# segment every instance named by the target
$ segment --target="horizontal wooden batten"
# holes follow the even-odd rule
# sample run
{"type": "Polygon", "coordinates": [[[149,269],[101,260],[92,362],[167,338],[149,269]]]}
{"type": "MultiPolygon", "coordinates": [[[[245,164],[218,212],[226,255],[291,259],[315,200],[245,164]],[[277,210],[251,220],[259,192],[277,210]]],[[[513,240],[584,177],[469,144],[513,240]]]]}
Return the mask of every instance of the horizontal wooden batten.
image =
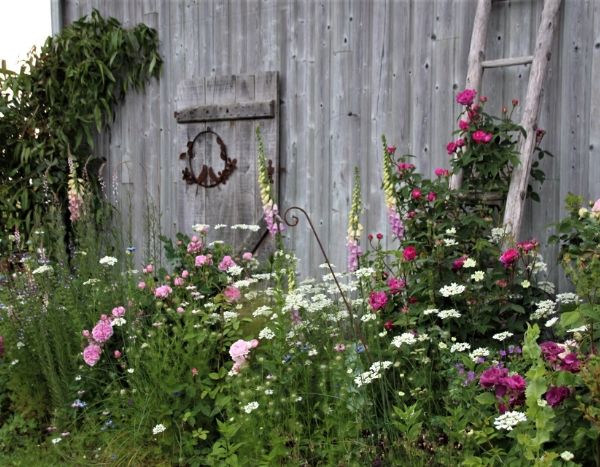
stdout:
{"type": "Polygon", "coordinates": [[[525,56],[521,57],[507,58],[484,61],[482,63],[482,68],[493,68],[513,66],[529,64],[533,62],[533,56],[525,56]]]}
{"type": "Polygon", "coordinates": [[[208,105],[185,109],[174,114],[178,123],[196,123],[214,121],[221,121],[247,119],[274,118],[275,114],[275,103],[272,99],[271,101],[261,102],[234,103],[227,105],[208,105]]]}

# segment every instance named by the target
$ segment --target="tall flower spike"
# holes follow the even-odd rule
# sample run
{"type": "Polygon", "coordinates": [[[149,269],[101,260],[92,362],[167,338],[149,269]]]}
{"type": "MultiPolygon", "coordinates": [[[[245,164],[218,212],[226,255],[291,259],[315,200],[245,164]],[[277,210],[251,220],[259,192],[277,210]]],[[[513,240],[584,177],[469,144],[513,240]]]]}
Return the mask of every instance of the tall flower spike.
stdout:
{"type": "Polygon", "coordinates": [[[404,226],[397,208],[394,190],[393,169],[394,165],[391,153],[384,135],[382,135],[383,151],[383,188],[385,197],[385,201],[387,209],[388,220],[392,233],[398,240],[402,240],[404,237],[404,226]]]}
{"type": "Polygon", "coordinates": [[[83,200],[83,180],[77,178],[77,165],[69,155],[68,160],[69,169],[68,190],[68,198],[70,215],[70,219],[73,223],[80,219],[84,207],[83,200]]]}
{"type": "Polygon", "coordinates": [[[257,127],[256,132],[258,148],[258,180],[263,208],[264,217],[269,233],[273,236],[284,231],[284,225],[277,220],[279,212],[278,207],[273,198],[272,192],[272,188],[269,175],[265,153],[264,144],[259,128],[257,127]]]}
{"type": "Polygon", "coordinates": [[[358,267],[358,260],[362,253],[359,243],[363,227],[360,223],[360,215],[362,208],[360,181],[360,176],[358,168],[355,168],[354,179],[354,183],[352,195],[352,202],[349,215],[347,243],[348,265],[348,271],[355,271],[358,267]]]}

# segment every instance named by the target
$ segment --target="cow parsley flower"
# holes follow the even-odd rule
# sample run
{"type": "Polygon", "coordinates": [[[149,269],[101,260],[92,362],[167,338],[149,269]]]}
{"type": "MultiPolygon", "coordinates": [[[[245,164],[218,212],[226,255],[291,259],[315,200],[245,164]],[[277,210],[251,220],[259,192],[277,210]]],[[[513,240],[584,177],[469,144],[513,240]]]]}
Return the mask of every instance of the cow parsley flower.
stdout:
{"type": "Polygon", "coordinates": [[[392,345],[398,348],[400,348],[403,344],[410,345],[417,343],[417,340],[414,334],[410,332],[405,332],[398,336],[396,336],[392,339],[391,344],[392,345]]]}
{"type": "Polygon", "coordinates": [[[451,346],[450,351],[452,353],[459,352],[463,352],[470,349],[471,348],[470,344],[466,343],[457,343],[459,342],[455,343],[451,346]]]}
{"type": "Polygon", "coordinates": [[[575,458],[574,454],[569,451],[563,451],[560,455],[561,458],[566,461],[570,461],[575,458]]]}
{"type": "Polygon", "coordinates": [[[266,327],[260,331],[258,338],[259,338],[259,340],[265,339],[263,340],[270,340],[274,338],[275,334],[270,328],[266,327]]]}
{"type": "Polygon", "coordinates": [[[478,271],[476,271],[470,276],[473,281],[478,282],[482,281],[483,280],[485,276],[485,272],[480,270],[478,271]]]}
{"type": "Polygon", "coordinates": [[[43,265],[39,267],[32,271],[32,274],[43,274],[43,273],[52,271],[53,269],[51,266],[47,265],[43,265]]]}
{"type": "Polygon", "coordinates": [[[457,310],[453,309],[449,309],[447,310],[443,310],[439,312],[438,311],[438,316],[440,319],[453,318],[459,318],[462,316],[461,315],[457,310]]]}
{"type": "Polygon", "coordinates": [[[493,335],[492,338],[499,341],[503,341],[512,336],[513,336],[513,333],[508,331],[503,331],[505,332],[498,333],[493,335]]]}
{"type": "Polygon", "coordinates": [[[463,264],[463,268],[472,268],[476,266],[476,262],[475,260],[471,258],[467,258],[464,262],[463,264]]]}
{"type": "Polygon", "coordinates": [[[487,348],[477,348],[472,351],[469,355],[470,359],[474,362],[477,362],[482,358],[488,357],[490,353],[487,348]]]}
{"type": "Polygon", "coordinates": [[[242,409],[245,413],[249,414],[255,410],[258,409],[259,405],[259,403],[255,401],[254,401],[245,405],[242,409]]]}

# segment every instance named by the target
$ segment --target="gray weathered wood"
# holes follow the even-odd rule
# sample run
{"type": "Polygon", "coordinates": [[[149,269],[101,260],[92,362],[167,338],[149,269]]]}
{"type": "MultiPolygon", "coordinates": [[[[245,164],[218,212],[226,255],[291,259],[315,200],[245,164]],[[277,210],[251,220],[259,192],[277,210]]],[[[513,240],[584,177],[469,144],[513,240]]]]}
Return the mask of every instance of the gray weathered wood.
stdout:
{"type": "Polygon", "coordinates": [[[530,64],[533,60],[533,56],[525,56],[521,57],[506,58],[491,60],[483,61],[480,66],[484,69],[489,68],[493,68],[513,66],[519,65],[530,64]]]}
{"type": "Polygon", "coordinates": [[[267,102],[256,102],[234,103],[226,105],[206,105],[177,111],[174,115],[178,123],[195,123],[216,121],[267,118],[273,118],[275,115],[275,101],[272,100],[267,102]]]}
{"type": "Polygon", "coordinates": [[[539,113],[542,88],[548,65],[554,32],[558,18],[558,11],[562,0],[546,0],[536,41],[536,48],[530,74],[529,82],[521,124],[527,133],[526,137],[520,139],[519,146],[520,162],[518,166],[513,169],[504,216],[504,224],[514,237],[519,237],[525,204],[525,198],[536,138],[535,131],[539,113]]]}

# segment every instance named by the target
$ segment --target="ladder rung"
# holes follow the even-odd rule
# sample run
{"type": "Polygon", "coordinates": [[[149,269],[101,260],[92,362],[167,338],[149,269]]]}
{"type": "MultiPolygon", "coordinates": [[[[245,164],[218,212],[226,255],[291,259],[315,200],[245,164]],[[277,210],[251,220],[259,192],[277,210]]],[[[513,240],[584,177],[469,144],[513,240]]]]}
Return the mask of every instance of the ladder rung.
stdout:
{"type": "Polygon", "coordinates": [[[481,65],[483,69],[488,68],[495,68],[500,67],[521,65],[528,64],[532,63],[533,59],[533,56],[522,56],[524,57],[519,57],[499,59],[493,60],[483,61],[481,65]]]}

